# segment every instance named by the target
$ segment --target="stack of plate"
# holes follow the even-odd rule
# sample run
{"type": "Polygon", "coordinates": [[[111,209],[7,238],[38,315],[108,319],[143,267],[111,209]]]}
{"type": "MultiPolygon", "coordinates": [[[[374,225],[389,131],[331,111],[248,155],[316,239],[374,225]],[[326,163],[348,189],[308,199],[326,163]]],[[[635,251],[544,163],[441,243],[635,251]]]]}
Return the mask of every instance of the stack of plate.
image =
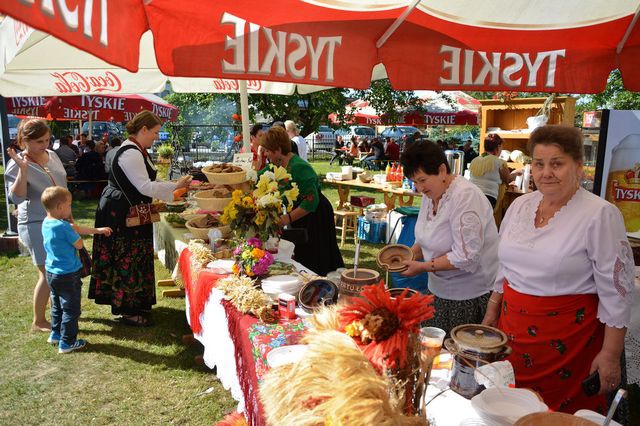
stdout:
{"type": "Polygon", "coordinates": [[[390,272],[401,272],[407,269],[407,267],[404,262],[414,259],[413,252],[410,247],[399,244],[392,245],[389,245],[383,248],[378,254],[376,259],[378,266],[387,270],[390,272]]]}
{"type": "Polygon", "coordinates": [[[281,293],[286,293],[292,295],[297,295],[303,284],[301,279],[292,275],[277,275],[265,278],[261,281],[262,290],[274,300],[277,300],[278,295],[281,293]]]}
{"type": "Polygon", "coordinates": [[[472,406],[478,415],[495,425],[512,425],[519,419],[529,414],[548,411],[548,406],[542,402],[536,394],[529,390],[516,388],[502,388],[490,388],[485,390],[471,399],[472,406]]]}

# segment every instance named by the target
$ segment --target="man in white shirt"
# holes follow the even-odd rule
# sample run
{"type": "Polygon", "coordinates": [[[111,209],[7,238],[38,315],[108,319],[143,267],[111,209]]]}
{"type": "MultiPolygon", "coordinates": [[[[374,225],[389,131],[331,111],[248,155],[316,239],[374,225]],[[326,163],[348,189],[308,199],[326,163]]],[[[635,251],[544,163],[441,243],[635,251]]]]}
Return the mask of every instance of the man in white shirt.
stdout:
{"type": "Polygon", "coordinates": [[[297,145],[298,149],[298,156],[307,162],[307,147],[305,139],[299,135],[299,130],[296,124],[291,120],[287,120],[285,123],[285,128],[291,140],[297,145]]]}

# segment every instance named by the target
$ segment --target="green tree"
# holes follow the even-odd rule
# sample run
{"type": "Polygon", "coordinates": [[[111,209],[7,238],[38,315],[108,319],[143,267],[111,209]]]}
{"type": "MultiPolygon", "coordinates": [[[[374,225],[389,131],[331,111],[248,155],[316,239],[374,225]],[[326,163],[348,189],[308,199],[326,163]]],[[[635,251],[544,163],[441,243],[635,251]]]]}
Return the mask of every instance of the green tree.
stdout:
{"type": "MultiPolygon", "coordinates": [[[[392,88],[388,79],[373,81],[369,89],[354,91],[354,96],[359,99],[369,102],[370,106],[375,109],[379,116],[384,117],[384,121],[388,123],[396,123],[401,122],[405,111],[412,110],[416,110],[421,111],[422,106],[420,100],[413,91],[396,91],[392,88]]],[[[348,110],[345,118],[347,122],[351,117],[352,112],[348,110]]]]}
{"type": "Polygon", "coordinates": [[[226,141],[229,136],[239,131],[239,124],[233,120],[232,116],[236,111],[236,105],[228,95],[208,93],[177,93],[173,92],[166,96],[165,100],[179,108],[180,112],[176,122],[167,124],[173,132],[173,136],[179,140],[184,146],[188,144],[193,140],[212,145],[214,140],[226,141]],[[217,127],[196,127],[199,125],[214,125],[217,127]]]}
{"type": "Polygon", "coordinates": [[[328,114],[337,113],[339,121],[345,116],[346,110],[348,89],[331,89],[302,95],[297,93],[289,96],[279,95],[265,95],[261,94],[249,95],[249,105],[251,118],[259,112],[265,116],[279,121],[292,120],[302,126],[301,134],[305,136],[310,133],[317,130],[320,125],[329,123],[328,114]]]}
{"type": "Polygon", "coordinates": [[[605,90],[601,93],[590,95],[583,95],[579,98],[576,108],[577,121],[581,124],[582,120],[583,112],[601,109],[640,110],[640,93],[628,91],[624,89],[621,74],[619,70],[614,70],[609,76],[605,90]]]}

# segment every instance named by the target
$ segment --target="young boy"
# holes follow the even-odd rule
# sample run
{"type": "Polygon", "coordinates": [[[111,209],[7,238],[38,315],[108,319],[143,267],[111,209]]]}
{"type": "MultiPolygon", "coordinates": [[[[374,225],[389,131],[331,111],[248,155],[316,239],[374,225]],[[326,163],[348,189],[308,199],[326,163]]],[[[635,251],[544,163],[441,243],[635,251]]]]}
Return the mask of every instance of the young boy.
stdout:
{"type": "Polygon", "coordinates": [[[83,247],[83,242],[79,234],[103,234],[109,236],[113,230],[109,228],[90,228],[73,225],[67,221],[71,216],[72,195],[66,188],[56,186],[46,188],[43,193],[41,199],[48,216],[43,220],[42,230],[45,250],[47,255],[45,263],[46,275],[50,289],[51,305],[51,333],[47,342],[53,344],[58,344],[58,353],[69,353],[86,345],[86,341],[82,339],[77,339],[78,327],[78,321],[81,310],[81,281],[80,272],[82,265],[77,252],[83,247]]]}

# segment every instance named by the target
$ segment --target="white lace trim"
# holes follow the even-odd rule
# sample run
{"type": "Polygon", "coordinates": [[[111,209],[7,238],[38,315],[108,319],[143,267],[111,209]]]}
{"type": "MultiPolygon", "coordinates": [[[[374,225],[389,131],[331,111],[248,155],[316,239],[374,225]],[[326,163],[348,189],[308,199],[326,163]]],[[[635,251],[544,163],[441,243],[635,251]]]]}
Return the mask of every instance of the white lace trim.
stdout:
{"type": "Polygon", "coordinates": [[[459,229],[462,248],[464,255],[464,259],[457,259],[451,252],[446,255],[452,265],[459,269],[462,269],[471,273],[475,271],[477,263],[480,258],[481,249],[482,251],[484,230],[479,215],[474,211],[466,211],[460,217],[460,225],[459,229]]]}

